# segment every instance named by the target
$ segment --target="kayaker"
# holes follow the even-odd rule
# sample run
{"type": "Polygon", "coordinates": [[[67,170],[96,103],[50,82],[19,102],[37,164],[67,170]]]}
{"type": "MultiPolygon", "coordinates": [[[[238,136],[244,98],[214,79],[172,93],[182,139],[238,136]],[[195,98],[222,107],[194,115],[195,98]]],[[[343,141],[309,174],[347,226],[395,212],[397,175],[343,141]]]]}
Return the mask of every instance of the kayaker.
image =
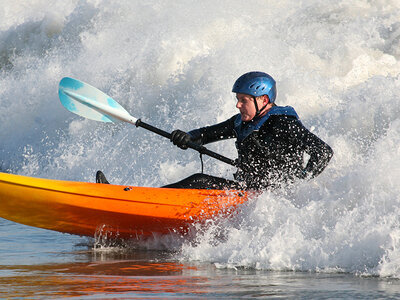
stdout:
{"type": "Polygon", "coordinates": [[[163,187],[171,188],[237,189],[271,189],[292,182],[298,178],[303,179],[310,179],[320,174],[327,165],[333,154],[331,147],[303,126],[294,108],[287,106],[279,106],[275,105],[276,93],[276,82],[271,76],[263,72],[249,72],[239,77],[233,85],[232,92],[236,94],[238,114],[219,124],[204,127],[187,132],[175,129],[172,133],[171,141],[180,148],[186,149],[189,141],[203,145],[225,139],[236,138],[236,146],[238,153],[238,171],[234,175],[235,181],[199,173],[177,182],[163,187]],[[307,163],[303,162],[305,152],[310,156],[307,163]]]}

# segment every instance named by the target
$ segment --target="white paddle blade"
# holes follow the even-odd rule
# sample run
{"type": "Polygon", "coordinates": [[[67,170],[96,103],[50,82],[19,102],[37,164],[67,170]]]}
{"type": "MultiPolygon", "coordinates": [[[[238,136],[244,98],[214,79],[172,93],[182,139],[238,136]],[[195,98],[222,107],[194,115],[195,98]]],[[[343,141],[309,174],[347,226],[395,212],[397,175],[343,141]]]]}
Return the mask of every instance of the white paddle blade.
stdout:
{"type": "Polygon", "coordinates": [[[60,81],[59,88],[59,97],[63,106],[70,111],[83,117],[94,120],[104,122],[112,122],[121,121],[134,124],[138,120],[131,116],[123,107],[110,97],[96,88],[90,85],[75,79],[66,77],[60,81]]]}

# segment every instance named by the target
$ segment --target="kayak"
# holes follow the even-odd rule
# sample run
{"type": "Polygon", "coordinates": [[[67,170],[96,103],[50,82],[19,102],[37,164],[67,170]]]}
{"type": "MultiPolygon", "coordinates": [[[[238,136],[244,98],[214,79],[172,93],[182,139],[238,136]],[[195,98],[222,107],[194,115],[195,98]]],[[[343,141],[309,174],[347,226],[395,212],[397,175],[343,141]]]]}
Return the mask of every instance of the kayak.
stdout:
{"type": "Polygon", "coordinates": [[[249,192],[230,190],[182,189],[147,187],[141,187],[68,181],[37,178],[4,173],[0,173],[0,217],[15,222],[30,226],[83,236],[95,237],[102,233],[122,239],[141,239],[158,234],[163,235],[171,233],[185,234],[194,223],[203,223],[208,220],[217,217],[225,217],[231,215],[239,205],[247,201],[249,197],[249,192]]]}

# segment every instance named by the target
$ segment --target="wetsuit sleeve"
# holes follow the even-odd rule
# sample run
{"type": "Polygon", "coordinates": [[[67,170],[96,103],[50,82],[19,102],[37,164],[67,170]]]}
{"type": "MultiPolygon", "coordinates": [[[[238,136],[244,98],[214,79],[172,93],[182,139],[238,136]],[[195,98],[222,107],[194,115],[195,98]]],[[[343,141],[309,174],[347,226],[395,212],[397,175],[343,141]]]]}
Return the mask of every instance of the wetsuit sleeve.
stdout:
{"type": "Polygon", "coordinates": [[[233,116],[233,117],[223,122],[211,126],[207,126],[187,132],[192,136],[192,141],[198,144],[202,145],[206,144],[225,139],[233,138],[235,137],[234,126],[234,121],[237,116],[233,116]]]}
{"type": "Polygon", "coordinates": [[[304,170],[304,177],[308,177],[312,178],[320,174],[325,168],[328,164],[333,155],[333,151],[330,146],[323,141],[314,134],[309,131],[299,120],[290,118],[279,127],[283,130],[282,134],[286,134],[288,139],[292,145],[298,147],[305,152],[310,155],[310,157],[304,170]]]}

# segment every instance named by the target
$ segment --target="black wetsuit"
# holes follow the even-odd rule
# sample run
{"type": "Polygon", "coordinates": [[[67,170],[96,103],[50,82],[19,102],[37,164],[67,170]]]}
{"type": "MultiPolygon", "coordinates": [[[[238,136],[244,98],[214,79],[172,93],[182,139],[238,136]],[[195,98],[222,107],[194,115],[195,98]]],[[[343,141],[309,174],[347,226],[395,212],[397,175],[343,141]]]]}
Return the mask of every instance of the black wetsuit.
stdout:
{"type": "Polygon", "coordinates": [[[194,130],[189,132],[193,141],[202,145],[225,139],[236,138],[236,147],[238,151],[238,171],[234,176],[236,181],[228,180],[203,174],[195,174],[179,182],[166,186],[172,188],[200,188],[217,189],[226,188],[230,189],[234,188],[254,189],[258,190],[278,187],[283,183],[291,182],[297,178],[311,178],[320,174],[327,165],[333,154],[332,148],[303,126],[292,107],[273,107],[267,115],[245,123],[240,120],[240,115],[236,115],[222,123],[194,130]],[[310,156],[305,166],[304,157],[305,152],[310,156]]]}

